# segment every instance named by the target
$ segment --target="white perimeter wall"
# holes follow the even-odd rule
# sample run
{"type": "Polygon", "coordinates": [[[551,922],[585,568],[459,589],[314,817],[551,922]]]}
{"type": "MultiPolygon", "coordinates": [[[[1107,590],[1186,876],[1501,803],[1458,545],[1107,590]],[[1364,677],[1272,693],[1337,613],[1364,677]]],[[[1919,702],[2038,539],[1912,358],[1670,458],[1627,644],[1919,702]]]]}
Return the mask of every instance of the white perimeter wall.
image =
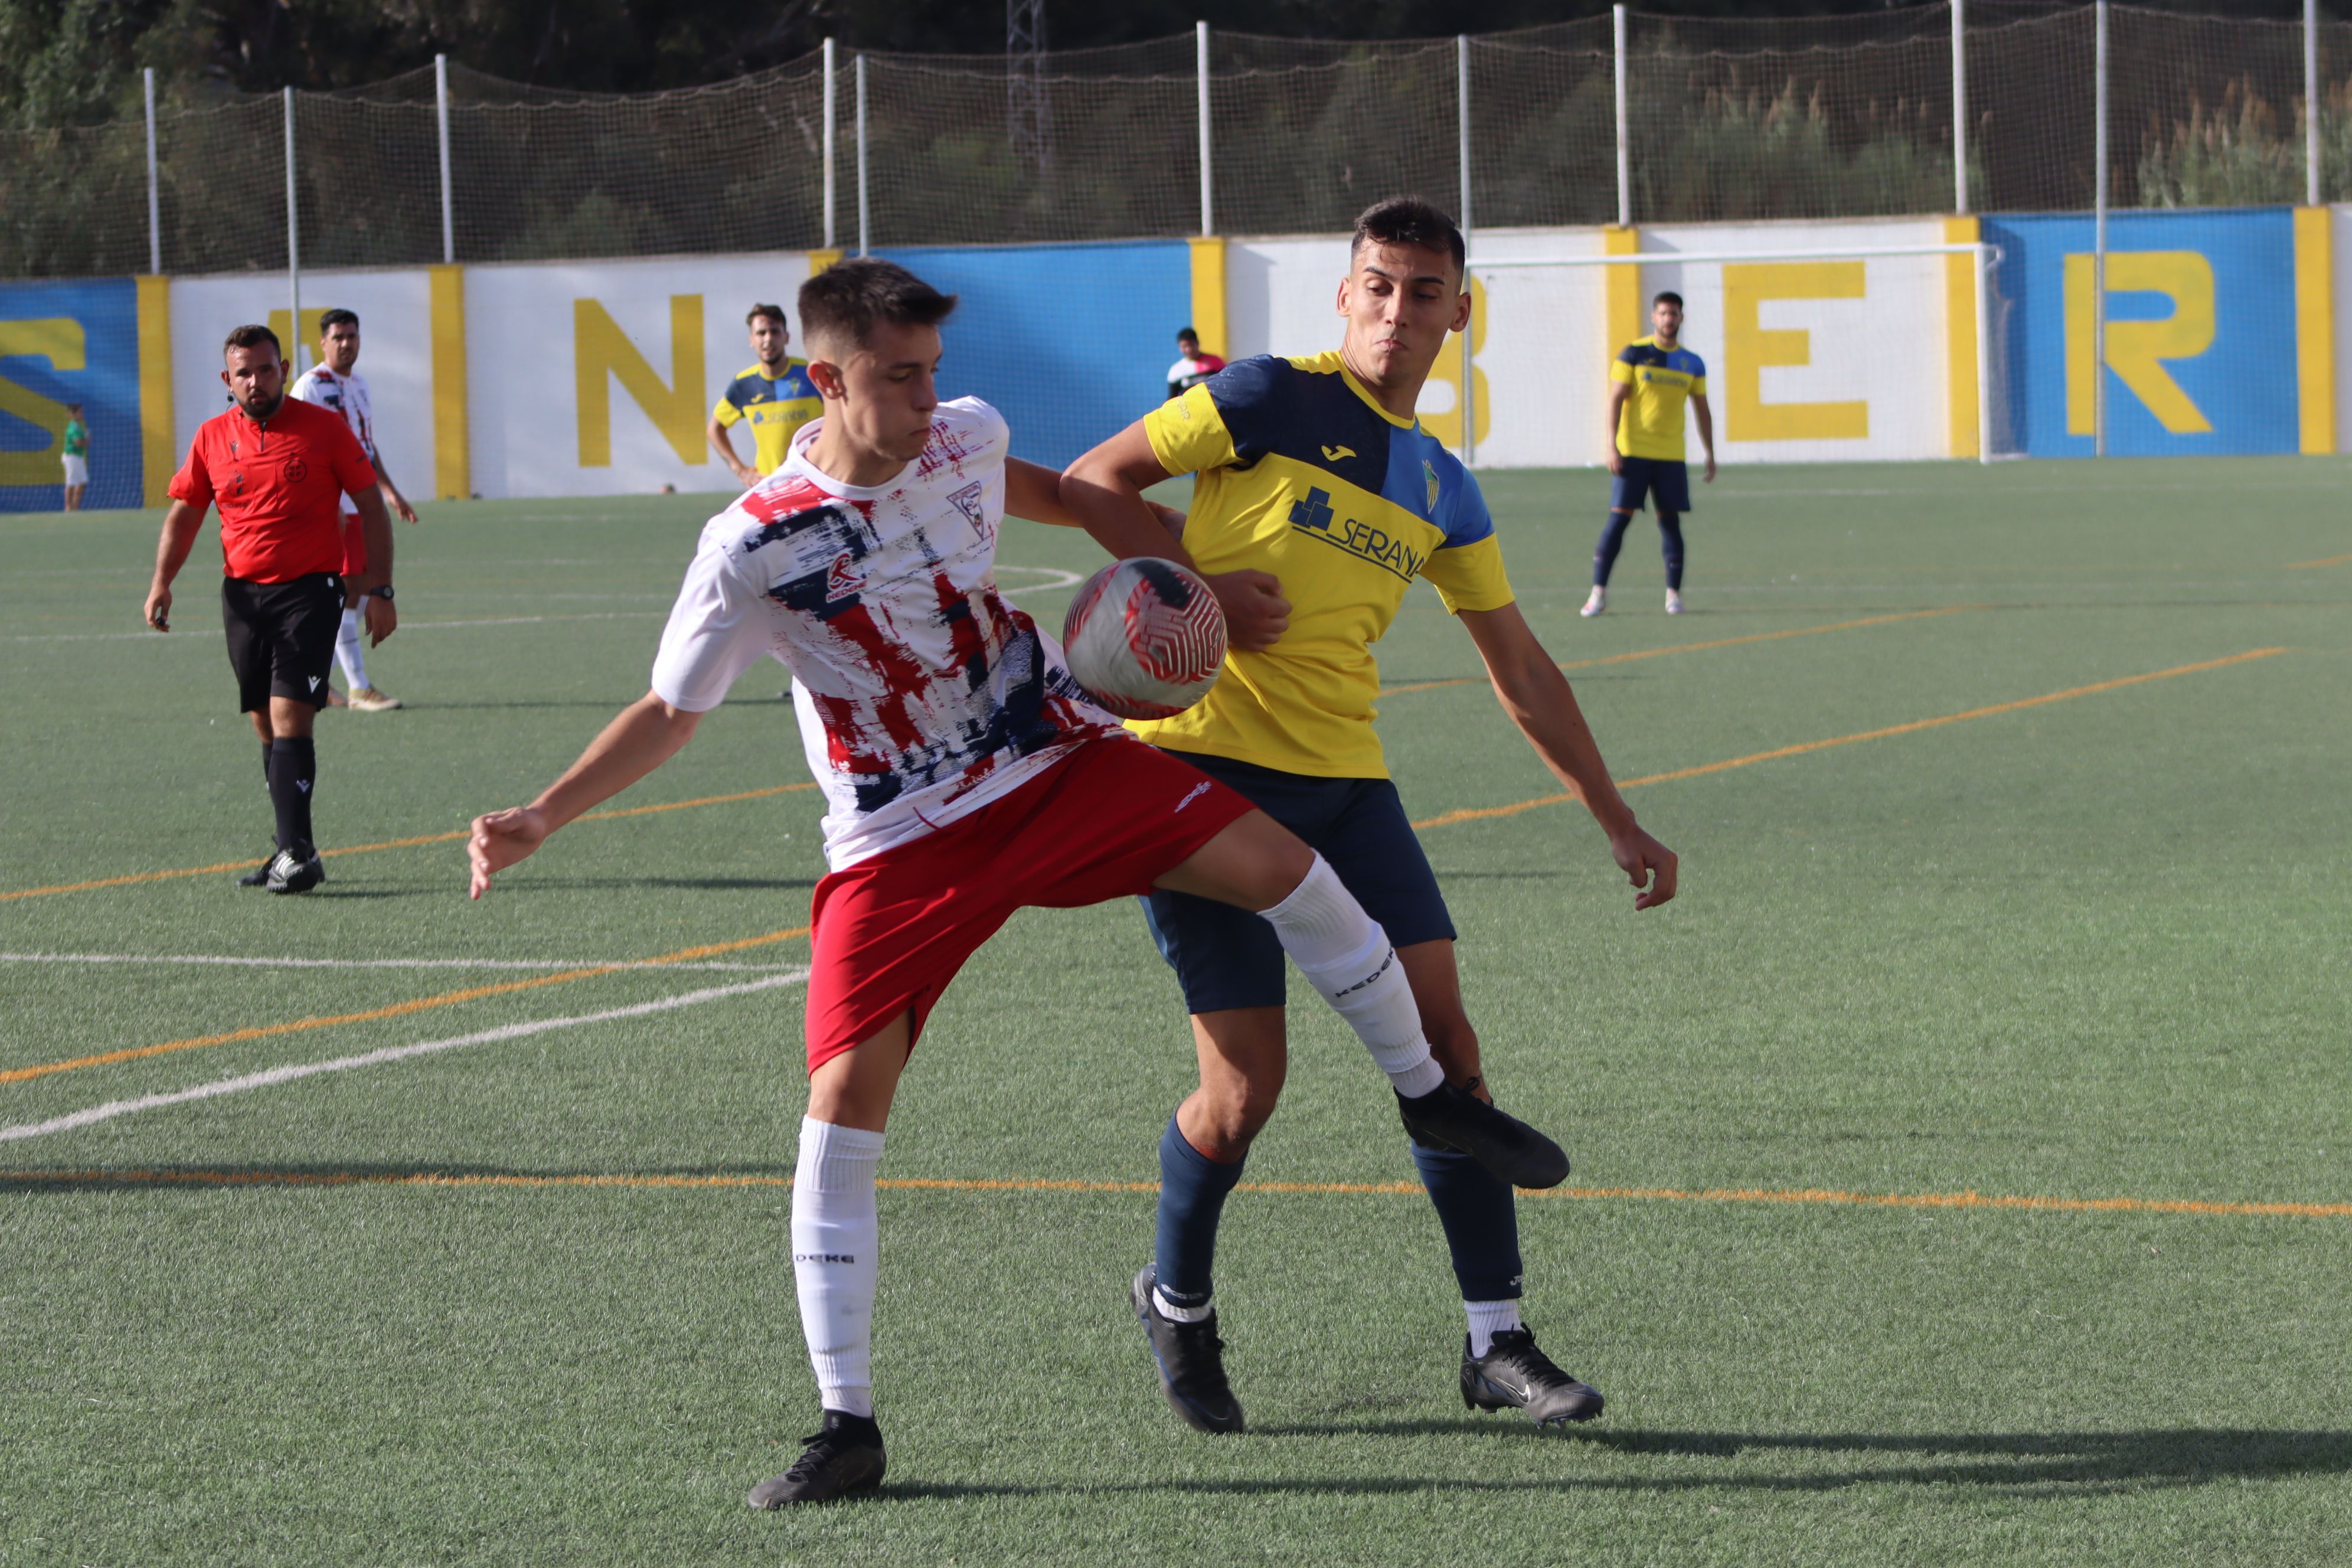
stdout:
{"type": "MultiPolygon", "coordinates": [[[[1945,259],[1940,254],[1862,259],[1864,292],[1860,298],[1761,298],[1755,303],[1759,331],[1804,335],[1772,339],[1774,357],[1801,362],[1758,366],[1758,397],[1769,405],[1865,404],[1867,435],[1831,439],[1780,434],[1744,439],[1738,418],[1728,420],[1723,274],[1719,264],[1673,264],[1670,254],[1815,250],[1944,243],[1940,218],[1851,222],[1790,222],[1730,226],[1659,226],[1640,231],[1641,251],[1664,255],[1640,267],[1641,299],[1668,289],[1685,296],[1685,343],[1706,361],[1720,455],[1727,461],[1808,461],[1940,458],[1950,455],[1945,259]]],[[[1573,266],[1485,271],[1475,278],[1486,322],[1475,355],[1483,400],[1475,460],[1482,467],[1580,465],[1602,461],[1609,362],[1621,344],[1607,341],[1605,267],[1573,266]]],[[[1344,237],[1234,239],[1227,247],[1229,355],[1320,353],[1341,341],[1335,295],[1348,261],[1344,237]]],[[[1600,229],[1488,230],[1475,237],[1475,258],[1589,258],[1603,251],[1600,229]]],[[[1421,402],[1424,423],[1450,442],[1459,441],[1458,357],[1449,347],[1421,402]]]]}
{"type": "MultiPolygon", "coordinates": [[[[667,483],[685,491],[732,491],[738,487],[698,433],[721,389],[753,361],[744,316],[755,301],[781,305],[792,320],[793,355],[805,357],[794,301],[810,273],[806,253],[568,264],[515,264],[467,267],[465,275],[472,489],[482,497],[646,494],[667,483]],[[701,319],[701,388],[696,393],[694,461],[682,461],[643,406],[609,373],[601,379],[610,431],[609,462],[591,467],[582,463],[583,420],[575,388],[578,300],[596,300],[666,387],[675,384],[672,296],[692,297],[701,319]]],[[[753,453],[747,426],[731,431],[736,451],[748,461],[753,453]]]]}

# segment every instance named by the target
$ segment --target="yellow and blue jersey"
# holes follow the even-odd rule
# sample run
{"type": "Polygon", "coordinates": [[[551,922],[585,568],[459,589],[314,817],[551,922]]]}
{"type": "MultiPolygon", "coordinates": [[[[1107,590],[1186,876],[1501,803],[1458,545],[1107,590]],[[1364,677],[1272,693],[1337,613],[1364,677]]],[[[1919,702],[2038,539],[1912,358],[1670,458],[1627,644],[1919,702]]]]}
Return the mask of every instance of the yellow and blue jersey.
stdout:
{"type": "Polygon", "coordinates": [[[1292,606],[1288,628],[1270,650],[1229,653],[1218,682],[1202,700],[1178,716],[1129,726],[1154,744],[1317,777],[1383,778],[1388,774],[1373,723],[1380,677],[1370,647],[1389,628],[1413,578],[1427,577],[1451,611],[1496,609],[1514,601],[1491,519],[1474,478],[1419,422],[1388,415],[1346,369],[1338,352],[1295,359],[1263,356],[1242,361],[1144,416],[1153,454],[1170,473],[1197,475],[1183,543],[1205,574],[1255,569],[1275,574],[1292,606]]]}
{"type": "Polygon", "coordinates": [[[1706,396],[1705,366],[1700,357],[1684,348],[1664,349],[1654,336],[1642,338],[1622,349],[1611,367],[1612,381],[1633,388],[1620,416],[1617,437],[1618,448],[1623,456],[1679,462],[1685,460],[1685,405],[1689,395],[1706,396]]]}
{"type": "Polygon", "coordinates": [[[807,361],[791,357],[781,375],[769,378],[761,363],[746,368],[730,384],[713,408],[712,416],[725,428],[745,419],[751,424],[755,447],[753,465],[761,475],[772,473],[784,462],[793,437],[805,425],[822,416],[822,400],[807,374],[807,361]]]}

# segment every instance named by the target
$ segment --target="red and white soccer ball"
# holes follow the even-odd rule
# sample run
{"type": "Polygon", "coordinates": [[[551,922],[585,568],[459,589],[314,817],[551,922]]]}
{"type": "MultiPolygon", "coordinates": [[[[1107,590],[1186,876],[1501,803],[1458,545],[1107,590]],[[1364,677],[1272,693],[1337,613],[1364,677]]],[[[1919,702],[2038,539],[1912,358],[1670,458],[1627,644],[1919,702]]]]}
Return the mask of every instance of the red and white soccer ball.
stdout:
{"type": "Polygon", "coordinates": [[[1080,588],[1067,612],[1063,630],[1064,653],[1074,678],[1099,705],[1123,719],[1171,718],[1199,701],[1215,683],[1228,645],[1223,615],[1204,580],[1187,569],[1165,559],[1139,558],[1118,562],[1097,573],[1080,588]]]}

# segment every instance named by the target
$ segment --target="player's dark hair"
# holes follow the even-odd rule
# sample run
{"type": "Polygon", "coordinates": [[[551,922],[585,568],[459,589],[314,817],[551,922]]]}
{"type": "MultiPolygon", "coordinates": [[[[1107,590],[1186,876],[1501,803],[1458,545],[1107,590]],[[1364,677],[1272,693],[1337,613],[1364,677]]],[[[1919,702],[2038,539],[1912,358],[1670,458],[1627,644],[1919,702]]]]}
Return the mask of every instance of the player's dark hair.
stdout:
{"type": "Polygon", "coordinates": [[[804,334],[810,338],[845,338],[862,348],[876,326],[880,324],[935,326],[955,309],[958,296],[940,292],[898,264],[870,257],[845,259],[805,281],[799,289],[798,307],[804,334]]]}
{"type": "Polygon", "coordinates": [[[347,324],[356,328],[361,324],[355,312],[346,309],[338,308],[323,311],[318,321],[321,337],[330,330],[337,326],[347,324]]]}
{"type": "Polygon", "coordinates": [[[257,348],[266,343],[273,353],[283,358],[283,349],[276,334],[268,326],[260,324],[245,324],[233,329],[226,336],[224,345],[224,355],[231,350],[257,348]]]}
{"type": "Polygon", "coordinates": [[[1365,242],[1412,247],[1441,252],[1450,257],[1458,271],[1464,270],[1467,252],[1462,235],[1449,215],[1433,204],[1416,196],[1392,196],[1373,204],[1356,219],[1350,247],[1350,262],[1365,242]]]}
{"type": "Polygon", "coordinates": [[[1195,329],[1189,325],[1181,329],[1176,335],[1177,341],[1181,342],[1185,341],[1199,342],[1199,336],[1195,329]]]}
{"type": "Polygon", "coordinates": [[[789,326],[783,309],[778,304],[756,303],[746,315],[745,321],[747,326],[763,318],[772,319],[781,326],[789,326]]]}
{"type": "Polygon", "coordinates": [[[1654,309],[1657,304],[1670,302],[1678,310],[1684,309],[1684,301],[1682,296],[1677,292],[1668,290],[1656,293],[1652,301],[1654,309]]]}

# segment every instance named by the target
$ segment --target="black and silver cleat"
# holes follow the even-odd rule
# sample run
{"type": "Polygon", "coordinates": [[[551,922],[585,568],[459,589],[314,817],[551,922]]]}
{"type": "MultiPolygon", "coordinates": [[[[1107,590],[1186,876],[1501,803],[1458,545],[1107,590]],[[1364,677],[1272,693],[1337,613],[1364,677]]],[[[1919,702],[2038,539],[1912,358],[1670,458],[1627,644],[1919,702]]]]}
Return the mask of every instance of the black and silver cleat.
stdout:
{"type": "Polygon", "coordinates": [[[752,1489],[747,1500],[752,1509],[774,1510],[798,1504],[824,1502],[878,1486],[886,1470],[886,1457],[882,1436],[875,1418],[826,1409],[821,1431],[806,1438],[803,1452],[789,1469],[752,1489]]]}
{"type": "Polygon", "coordinates": [[[1522,1329],[1495,1333],[1487,1355],[1473,1358],[1465,1333],[1459,1384],[1465,1406],[1490,1411],[1509,1407],[1524,1408],[1538,1427],[1557,1423],[1589,1421],[1601,1415],[1605,1402],[1601,1394],[1559,1368],[1536,1345],[1531,1331],[1522,1329]]]}
{"type": "Polygon", "coordinates": [[[1397,1095],[1401,1118],[1407,1132],[1424,1148],[1464,1152],[1497,1177],[1521,1188],[1542,1189],[1559,1185],[1570,1173],[1570,1160],[1559,1145],[1547,1135],[1461,1088],[1446,1083],[1426,1095],[1411,1099],[1397,1095]]]}
{"type": "Polygon", "coordinates": [[[1153,1299],[1156,1283],[1156,1265],[1147,1265],[1131,1282],[1130,1304],[1145,1328],[1167,1399],[1181,1418],[1195,1429],[1209,1433],[1232,1433],[1244,1430],[1244,1415],[1229,1386],[1222,1363],[1223,1341],[1218,1337],[1215,1313],[1197,1323],[1176,1322],[1159,1310],[1153,1299]]]}

